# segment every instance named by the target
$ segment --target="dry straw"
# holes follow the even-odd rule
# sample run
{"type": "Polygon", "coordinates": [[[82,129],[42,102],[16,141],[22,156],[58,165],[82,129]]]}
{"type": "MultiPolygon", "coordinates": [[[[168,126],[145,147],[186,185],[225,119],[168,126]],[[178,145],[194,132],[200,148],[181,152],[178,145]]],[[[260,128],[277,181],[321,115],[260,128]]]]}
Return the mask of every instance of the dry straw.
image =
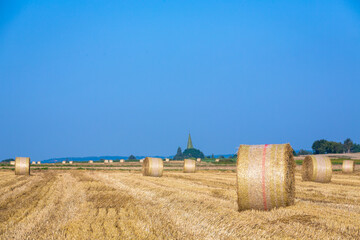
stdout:
{"type": "Polygon", "coordinates": [[[109,160],[109,163],[113,163],[113,160],[109,160]]]}
{"type": "Polygon", "coordinates": [[[168,162],[169,162],[169,158],[166,158],[165,161],[168,162]]]}
{"type": "Polygon", "coordinates": [[[35,165],[37,163],[34,161],[33,160],[32,165],[35,165]]]}
{"type": "Polygon", "coordinates": [[[106,164],[110,162],[108,160],[104,160],[104,164],[106,164]]]}
{"type": "Polygon", "coordinates": [[[89,160],[89,163],[92,164],[93,164],[93,160],[89,160]]]}
{"type": "Polygon", "coordinates": [[[303,162],[302,167],[302,179],[305,181],[312,181],[317,182],[326,183],[331,181],[332,173],[332,164],[330,158],[329,158],[325,156],[316,156],[312,155],[310,156],[306,156],[303,162]]]}
{"type": "Polygon", "coordinates": [[[15,165],[15,161],[10,161],[10,165],[15,165]]]}
{"type": "Polygon", "coordinates": [[[344,160],[342,166],[342,171],[345,173],[353,173],[355,169],[355,162],[351,160],[344,160]]]}
{"type": "Polygon", "coordinates": [[[142,167],[142,172],[144,176],[150,176],[157,177],[161,177],[163,173],[163,160],[160,158],[156,158],[146,157],[143,162],[142,167]]]}
{"type": "Polygon", "coordinates": [[[26,157],[16,157],[15,162],[15,175],[30,175],[30,158],[26,157]]]}
{"type": "Polygon", "coordinates": [[[69,161],[69,164],[73,164],[73,161],[69,161]]]}
{"type": "Polygon", "coordinates": [[[39,161],[36,163],[40,165],[42,163],[39,161]]]}
{"type": "Polygon", "coordinates": [[[201,158],[197,158],[197,162],[201,162],[201,158]]]}
{"type": "Polygon", "coordinates": [[[295,162],[293,158],[292,147],[288,144],[272,144],[270,145],[240,145],[238,150],[237,167],[237,184],[238,206],[239,211],[250,209],[267,210],[274,208],[292,205],[294,204],[295,190],[295,162]]]}
{"type": "Polygon", "coordinates": [[[221,160],[217,159],[216,158],[215,162],[219,162],[221,160]]]}
{"type": "Polygon", "coordinates": [[[62,161],[62,164],[66,164],[66,161],[62,161]]]}
{"type": "Polygon", "coordinates": [[[196,161],[194,160],[189,159],[185,159],[184,162],[184,168],[183,172],[186,173],[195,173],[196,169],[196,161]]]}
{"type": "Polygon", "coordinates": [[[120,163],[124,163],[125,161],[126,160],[122,159],[121,158],[120,163]]]}
{"type": "Polygon", "coordinates": [[[143,163],[144,159],[140,159],[139,162],[142,163],[143,163]]]}

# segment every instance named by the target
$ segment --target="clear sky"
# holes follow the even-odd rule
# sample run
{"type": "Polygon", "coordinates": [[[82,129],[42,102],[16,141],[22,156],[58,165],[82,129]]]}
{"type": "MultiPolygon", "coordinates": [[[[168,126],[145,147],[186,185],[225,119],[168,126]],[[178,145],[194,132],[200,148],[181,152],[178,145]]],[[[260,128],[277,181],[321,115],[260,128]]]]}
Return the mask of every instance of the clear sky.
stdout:
{"type": "Polygon", "coordinates": [[[207,154],[234,154],[239,144],[291,143],[294,149],[310,149],[314,140],[323,138],[340,142],[349,137],[360,144],[360,1],[307,0],[289,1],[169,1],[65,1],[24,1],[0,0],[0,159],[25,155],[40,160],[53,157],[104,155],[175,155],[178,145],[185,149],[189,130],[195,147],[207,154]]]}

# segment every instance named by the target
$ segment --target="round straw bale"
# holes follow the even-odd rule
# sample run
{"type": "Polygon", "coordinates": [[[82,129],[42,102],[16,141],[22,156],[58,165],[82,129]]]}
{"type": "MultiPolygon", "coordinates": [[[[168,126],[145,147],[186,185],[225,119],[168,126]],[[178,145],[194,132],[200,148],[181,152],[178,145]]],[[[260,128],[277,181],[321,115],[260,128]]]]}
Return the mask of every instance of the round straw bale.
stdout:
{"type": "Polygon", "coordinates": [[[33,160],[32,165],[35,165],[37,163],[34,161],[33,160]]]}
{"type": "Polygon", "coordinates": [[[69,161],[69,164],[73,164],[73,161],[69,161]]]}
{"type": "Polygon", "coordinates": [[[342,166],[342,172],[346,173],[350,173],[354,172],[355,168],[355,162],[351,160],[344,160],[342,166]]]}
{"type": "Polygon", "coordinates": [[[215,162],[219,162],[221,160],[217,159],[216,158],[215,162]]]}
{"type": "Polygon", "coordinates": [[[238,206],[239,211],[250,209],[265,210],[269,210],[273,208],[288,206],[294,204],[295,190],[295,162],[293,158],[292,147],[288,144],[273,144],[269,145],[240,145],[238,150],[237,165],[237,184],[238,206]]]}
{"type": "Polygon", "coordinates": [[[311,156],[306,156],[303,162],[302,167],[302,177],[303,181],[312,181],[317,182],[326,183],[331,181],[332,173],[332,164],[330,158],[325,156],[321,156],[309,155],[311,156]]]}
{"type": "Polygon", "coordinates": [[[141,164],[144,160],[145,159],[140,159],[139,161],[141,164]]]}
{"type": "Polygon", "coordinates": [[[201,158],[197,158],[197,162],[201,162],[201,158]]]}
{"type": "Polygon", "coordinates": [[[15,165],[15,161],[10,161],[10,165],[15,165]]]}
{"type": "Polygon", "coordinates": [[[40,165],[42,163],[39,161],[36,163],[40,165]]]}
{"type": "Polygon", "coordinates": [[[62,161],[62,164],[66,164],[66,161],[62,161]]]}
{"type": "Polygon", "coordinates": [[[146,157],[143,162],[142,168],[142,172],[144,176],[150,176],[157,177],[161,177],[163,173],[163,160],[160,158],[156,158],[146,157]]]}
{"type": "Polygon", "coordinates": [[[166,158],[165,161],[168,162],[169,162],[169,158],[166,158]]]}
{"type": "Polygon", "coordinates": [[[194,160],[188,159],[184,159],[184,168],[183,172],[186,173],[195,173],[196,169],[196,161],[194,160]]]}
{"type": "Polygon", "coordinates": [[[109,162],[109,160],[104,160],[104,164],[110,163],[109,162]]]}
{"type": "Polygon", "coordinates": [[[93,164],[93,160],[89,160],[89,163],[92,164],[93,164]]]}
{"type": "Polygon", "coordinates": [[[124,163],[125,161],[126,160],[122,159],[121,158],[120,163],[124,163]]]}
{"type": "Polygon", "coordinates": [[[15,175],[30,175],[30,158],[26,157],[16,157],[15,162],[15,175]]]}
{"type": "Polygon", "coordinates": [[[113,163],[113,160],[109,160],[109,163],[113,163]]]}

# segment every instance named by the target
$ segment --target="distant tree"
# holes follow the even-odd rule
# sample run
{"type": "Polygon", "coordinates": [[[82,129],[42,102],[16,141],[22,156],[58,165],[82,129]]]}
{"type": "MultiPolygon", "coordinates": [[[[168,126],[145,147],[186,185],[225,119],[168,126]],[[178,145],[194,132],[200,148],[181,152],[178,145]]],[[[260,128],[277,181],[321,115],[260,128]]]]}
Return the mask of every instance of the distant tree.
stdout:
{"type": "Polygon", "coordinates": [[[136,157],[134,155],[130,155],[128,159],[129,160],[136,160],[136,157]]]}
{"type": "Polygon", "coordinates": [[[6,163],[11,161],[15,161],[16,160],[11,158],[9,159],[5,159],[0,162],[6,163]]]}
{"type": "Polygon", "coordinates": [[[212,157],[210,155],[206,157],[210,159],[212,157]]]}
{"type": "Polygon", "coordinates": [[[342,143],[341,142],[337,142],[329,141],[328,143],[327,141],[326,148],[326,153],[342,153],[344,149],[344,147],[342,143]]]}
{"type": "Polygon", "coordinates": [[[326,146],[328,141],[324,139],[320,139],[322,140],[317,140],[313,143],[312,147],[314,155],[315,154],[325,154],[326,152],[326,146]]]}
{"type": "Polygon", "coordinates": [[[221,159],[223,159],[226,158],[222,155],[218,157],[221,159]]]}
{"type": "Polygon", "coordinates": [[[184,158],[182,151],[180,147],[178,147],[177,153],[174,157],[173,159],[176,160],[183,160],[184,158]]]}
{"type": "Polygon", "coordinates": [[[354,145],[353,141],[349,138],[347,138],[344,142],[344,148],[347,153],[350,153],[354,145]]]}
{"type": "Polygon", "coordinates": [[[298,153],[298,155],[310,155],[313,154],[309,151],[302,149],[300,149],[298,153]]]}
{"type": "Polygon", "coordinates": [[[199,150],[194,148],[189,148],[191,149],[185,149],[183,153],[183,158],[205,158],[204,154],[199,150]]]}
{"type": "Polygon", "coordinates": [[[295,150],[293,150],[293,156],[297,156],[297,154],[295,150]]]}
{"type": "Polygon", "coordinates": [[[354,143],[351,151],[355,153],[360,152],[360,144],[358,144],[354,143]]]}
{"type": "Polygon", "coordinates": [[[211,158],[214,159],[214,154],[212,154],[211,158]]]}

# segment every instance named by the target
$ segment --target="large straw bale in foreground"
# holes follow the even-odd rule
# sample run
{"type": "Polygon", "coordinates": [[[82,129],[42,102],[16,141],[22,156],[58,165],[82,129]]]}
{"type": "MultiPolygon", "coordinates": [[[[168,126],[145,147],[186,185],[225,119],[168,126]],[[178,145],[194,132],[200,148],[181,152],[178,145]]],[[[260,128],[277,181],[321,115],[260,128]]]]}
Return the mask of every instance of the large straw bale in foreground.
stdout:
{"type": "Polygon", "coordinates": [[[15,162],[15,175],[30,175],[30,158],[28,157],[16,157],[15,162]]]}
{"type": "Polygon", "coordinates": [[[196,161],[194,160],[188,159],[184,159],[184,168],[183,172],[186,173],[195,173],[196,171],[196,161]]]}
{"type": "Polygon", "coordinates": [[[344,160],[342,166],[342,172],[346,173],[350,173],[354,172],[355,168],[355,162],[351,160],[344,160]]]}
{"type": "Polygon", "coordinates": [[[294,204],[295,188],[295,163],[293,157],[293,151],[290,144],[273,144],[271,145],[240,145],[238,152],[237,165],[237,183],[238,205],[239,211],[250,209],[267,210],[278,207],[288,206],[294,204]]]}
{"type": "Polygon", "coordinates": [[[330,158],[325,156],[321,156],[309,155],[311,156],[306,156],[303,162],[302,167],[302,179],[305,181],[312,181],[317,182],[326,183],[331,181],[332,173],[332,164],[330,158]]]}
{"type": "Polygon", "coordinates": [[[142,167],[142,172],[144,176],[150,176],[157,177],[161,177],[163,173],[163,160],[160,158],[156,158],[146,157],[143,162],[142,167]]]}

